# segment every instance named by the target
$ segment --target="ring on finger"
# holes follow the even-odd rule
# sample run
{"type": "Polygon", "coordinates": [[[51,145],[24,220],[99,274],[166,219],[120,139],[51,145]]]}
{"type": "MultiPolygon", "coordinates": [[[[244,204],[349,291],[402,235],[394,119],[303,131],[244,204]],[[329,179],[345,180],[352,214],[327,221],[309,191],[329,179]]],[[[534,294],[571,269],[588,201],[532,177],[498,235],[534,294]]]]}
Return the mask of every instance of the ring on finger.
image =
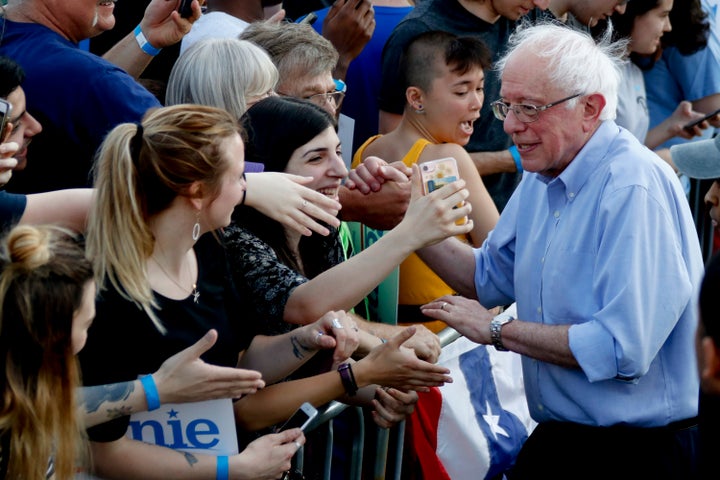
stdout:
{"type": "Polygon", "coordinates": [[[333,328],[339,329],[343,329],[344,327],[338,318],[333,318],[331,322],[333,328]]]}
{"type": "Polygon", "coordinates": [[[303,200],[302,205],[303,209],[305,206],[306,208],[308,204],[307,200],[303,200]]]}
{"type": "Polygon", "coordinates": [[[444,311],[446,311],[445,307],[447,307],[445,306],[449,304],[447,302],[443,302],[441,306],[441,309],[444,311]]]}

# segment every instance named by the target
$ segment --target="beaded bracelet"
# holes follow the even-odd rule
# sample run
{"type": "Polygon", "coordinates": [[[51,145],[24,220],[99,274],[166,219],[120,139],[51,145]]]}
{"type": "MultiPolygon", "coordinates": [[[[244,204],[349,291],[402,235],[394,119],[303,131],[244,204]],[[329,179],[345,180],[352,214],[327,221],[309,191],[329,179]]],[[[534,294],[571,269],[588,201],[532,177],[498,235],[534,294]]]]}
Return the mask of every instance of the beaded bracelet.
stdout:
{"type": "Polygon", "coordinates": [[[358,388],[350,363],[344,363],[339,365],[337,369],[340,375],[343,386],[346,391],[348,395],[353,396],[358,392],[358,388]]]}

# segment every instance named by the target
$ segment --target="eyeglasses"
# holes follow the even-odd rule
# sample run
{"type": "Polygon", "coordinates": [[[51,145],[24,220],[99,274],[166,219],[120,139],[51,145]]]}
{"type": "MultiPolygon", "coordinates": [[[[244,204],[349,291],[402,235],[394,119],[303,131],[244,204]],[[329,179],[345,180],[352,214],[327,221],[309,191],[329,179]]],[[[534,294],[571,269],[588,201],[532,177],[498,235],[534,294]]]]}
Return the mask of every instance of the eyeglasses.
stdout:
{"type": "Polygon", "coordinates": [[[545,105],[537,106],[526,104],[509,104],[500,100],[494,101],[491,105],[494,116],[499,120],[504,121],[507,117],[511,109],[518,120],[524,123],[531,123],[537,120],[539,116],[539,113],[552,107],[558,105],[582,95],[581,92],[573,95],[545,105]]]}
{"type": "Polygon", "coordinates": [[[325,104],[329,104],[337,108],[340,104],[344,98],[345,92],[337,90],[332,92],[320,93],[304,97],[304,99],[308,100],[321,107],[325,105],[325,104]]]}

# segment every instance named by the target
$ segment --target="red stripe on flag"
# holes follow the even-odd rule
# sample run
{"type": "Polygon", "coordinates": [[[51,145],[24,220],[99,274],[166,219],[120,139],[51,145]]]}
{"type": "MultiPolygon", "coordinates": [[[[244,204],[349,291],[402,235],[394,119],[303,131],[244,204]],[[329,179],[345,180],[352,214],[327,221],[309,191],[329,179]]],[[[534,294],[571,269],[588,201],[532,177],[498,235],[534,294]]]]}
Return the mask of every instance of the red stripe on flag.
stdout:
{"type": "Polygon", "coordinates": [[[410,442],[405,445],[412,445],[414,458],[420,465],[424,480],[451,480],[436,453],[437,445],[437,436],[439,417],[442,406],[442,395],[439,389],[434,387],[427,393],[419,392],[419,399],[416,405],[414,414],[410,415],[406,434],[410,437],[410,442]]]}

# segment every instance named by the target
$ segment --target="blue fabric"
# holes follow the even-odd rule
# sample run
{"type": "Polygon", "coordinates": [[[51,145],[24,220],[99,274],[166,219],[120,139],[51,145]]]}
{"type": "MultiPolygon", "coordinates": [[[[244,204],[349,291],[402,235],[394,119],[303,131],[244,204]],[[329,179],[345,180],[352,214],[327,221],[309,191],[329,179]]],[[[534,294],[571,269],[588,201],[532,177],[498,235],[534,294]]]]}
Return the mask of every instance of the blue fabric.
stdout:
{"type": "Polygon", "coordinates": [[[0,190],[0,232],[3,232],[10,228],[20,220],[25,210],[27,202],[26,196],[24,195],[11,194],[0,190]]]}
{"type": "Polygon", "coordinates": [[[671,168],[612,121],[603,122],[584,148],[556,179],[526,172],[497,224],[482,247],[475,250],[476,268],[475,283],[479,300],[487,306],[517,302],[518,319],[550,325],[570,325],[569,346],[581,369],[571,369],[523,357],[524,380],[531,415],[537,422],[556,420],[603,426],[624,423],[637,426],[658,426],[697,415],[698,382],[693,340],[696,326],[695,295],[704,269],[694,223],[683,190],[671,168]]]}
{"type": "MultiPolygon", "coordinates": [[[[650,128],[654,127],[672,114],[680,102],[684,100],[694,101],[720,92],[720,59],[716,58],[708,46],[691,55],[682,55],[674,46],[664,49],[661,57],[651,69],[643,71],[645,82],[648,107],[650,115],[650,128]]],[[[660,145],[660,148],[668,148],[672,145],[686,143],[691,140],[675,137],[660,145]]],[[[709,138],[712,134],[714,128],[708,128],[703,135],[709,138]]]]}
{"type": "Polygon", "coordinates": [[[0,19],[0,27],[5,29],[3,41],[0,45],[0,54],[13,58],[25,69],[26,77],[23,87],[26,93],[28,110],[43,126],[43,132],[36,136],[28,151],[28,167],[17,174],[8,186],[8,191],[26,193],[92,185],[88,175],[95,152],[108,132],[122,122],[139,122],[149,108],[161,106],[158,100],[122,69],[87,51],[44,26],[32,23],[19,23],[0,19]]]}
{"type": "MultiPolygon", "coordinates": [[[[379,113],[378,98],[381,85],[382,51],[387,40],[395,27],[414,8],[409,6],[405,7],[374,6],[376,26],[371,39],[365,46],[361,52],[350,64],[346,77],[348,88],[341,109],[342,113],[355,120],[352,150],[353,154],[367,139],[378,133],[379,113]]],[[[313,27],[318,33],[322,33],[322,26],[330,8],[326,8],[315,12],[319,18],[313,23],[313,27]]]]}
{"type": "Polygon", "coordinates": [[[521,419],[512,412],[504,409],[500,400],[493,376],[493,367],[487,348],[493,347],[479,346],[459,356],[459,367],[466,379],[471,401],[477,424],[487,440],[490,459],[490,464],[485,479],[495,479],[513,465],[515,459],[528,435],[527,430],[521,419]],[[497,417],[497,427],[503,430],[508,435],[498,435],[488,423],[488,417],[497,417]]]}

